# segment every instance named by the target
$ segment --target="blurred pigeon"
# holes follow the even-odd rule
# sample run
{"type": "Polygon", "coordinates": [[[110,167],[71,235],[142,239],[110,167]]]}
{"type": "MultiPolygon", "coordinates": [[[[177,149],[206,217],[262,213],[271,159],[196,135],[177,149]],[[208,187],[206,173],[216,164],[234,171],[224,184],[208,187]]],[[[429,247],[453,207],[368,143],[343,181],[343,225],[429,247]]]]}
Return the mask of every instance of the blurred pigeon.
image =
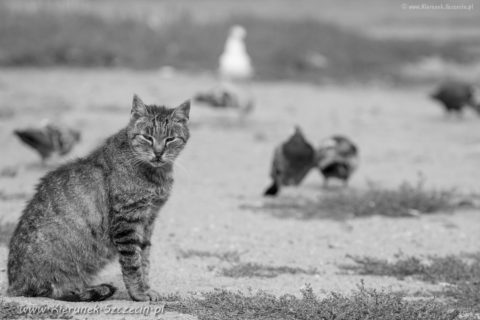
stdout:
{"type": "Polygon", "coordinates": [[[358,148],[351,140],[344,136],[339,135],[335,135],[321,142],[319,146],[316,150],[316,165],[325,179],[324,182],[324,186],[327,187],[329,178],[336,178],[342,180],[346,186],[348,181],[348,180],[351,175],[356,169],[358,165],[358,148]]]}
{"type": "Polygon", "coordinates": [[[458,81],[448,81],[441,84],[430,96],[431,98],[439,101],[444,107],[448,115],[455,112],[455,113],[460,115],[462,113],[464,106],[470,106],[475,110],[480,113],[480,105],[475,100],[473,87],[469,84],[464,82],[458,81]]]}
{"type": "Polygon", "coordinates": [[[270,175],[272,179],[272,183],[263,194],[266,196],[276,196],[280,190],[281,186],[296,185],[300,184],[303,179],[314,165],[315,155],[314,149],[304,136],[300,128],[296,126],[294,134],[290,138],[275,149],[270,175]]]}
{"type": "Polygon", "coordinates": [[[220,77],[224,80],[230,81],[247,80],[253,76],[253,69],[249,55],[248,55],[244,41],[246,34],[245,28],[239,25],[236,25],[231,28],[229,36],[225,44],[224,50],[219,60],[219,69],[220,77]]]}
{"type": "Polygon", "coordinates": [[[295,66],[297,70],[301,71],[305,71],[320,70],[325,69],[328,65],[328,59],[323,55],[317,52],[310,52],[300,57],[299,56],[295,64],[295,66]]]}
{"type": "Polygon", "coordinates": [[[54,154],[61,156],[68,154],[79,141],[80,141],[81,135],[78,131],[60,126],[51,124],[46,124],[38,128],[28,128],[20,130],[15,130],[14,133],[19,137],[21,141],[37,151],[40,155],[43,163],[54,154]]]}
{"type": "Polygon", "coordinates": [[[242,94],[241,90],[237,89],[233,86],[227,86],[225,85],[214,88],[209,91],[199,93],[194,96],[194,100],[202,103],[206,104],[215,108],[229,108],[238,109],[245,114],[250,112],[254,107],[254,103],[250,96],[242,94]]]}

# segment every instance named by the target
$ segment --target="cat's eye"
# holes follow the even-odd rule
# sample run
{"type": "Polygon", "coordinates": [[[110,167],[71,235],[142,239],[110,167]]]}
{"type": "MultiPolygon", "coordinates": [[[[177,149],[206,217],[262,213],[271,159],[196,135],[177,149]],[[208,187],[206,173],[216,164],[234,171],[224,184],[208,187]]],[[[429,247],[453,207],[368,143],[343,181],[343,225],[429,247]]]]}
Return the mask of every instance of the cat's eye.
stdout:
{"type": "Polygon", "coordinates": [[[174,141],[176,138],[174,137],[169,137],[165,139],[165,141],[167,144],[174,141]]]}
{"type": "Polygon", "coordinates": [[[145,135],[140,135],[142,139],[143,139],[150,143],[151,144],[153,144],[153,138],[151,136],[145,135]]]}

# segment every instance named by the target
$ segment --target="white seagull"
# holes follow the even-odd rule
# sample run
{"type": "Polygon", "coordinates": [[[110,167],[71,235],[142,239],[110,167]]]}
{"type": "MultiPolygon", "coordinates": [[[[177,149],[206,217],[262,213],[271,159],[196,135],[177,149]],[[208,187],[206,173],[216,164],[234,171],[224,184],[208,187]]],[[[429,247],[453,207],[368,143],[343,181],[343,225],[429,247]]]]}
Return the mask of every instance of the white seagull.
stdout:
{"type": "Polygon", "coordinates": [[[222,80],[229,81],[238,81],[247,80],[252,77],[254,72],[250,58],[247,52],[244,40],[246,35],[246,29],[240,25],[236,25],[231,28],[229,36],[225,44],[224,50],[219,60],[219,73],[222,80]]]}

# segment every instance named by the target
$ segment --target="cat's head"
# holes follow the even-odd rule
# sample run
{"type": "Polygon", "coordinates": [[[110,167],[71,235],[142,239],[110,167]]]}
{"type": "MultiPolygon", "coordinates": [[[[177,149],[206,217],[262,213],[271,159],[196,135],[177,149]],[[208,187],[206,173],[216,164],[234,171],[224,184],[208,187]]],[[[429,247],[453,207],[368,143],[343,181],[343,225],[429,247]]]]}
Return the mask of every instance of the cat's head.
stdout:
{"type": "Polygon", "coordinates": [[[190,101],[187,101],[175,108],[168,108],[164,106],[150,105],[145,105],[137,95],[134,95],[133,99],[130,122],[127,128],[127,134],[135,160],[147,163],[154,167],[161,167],[167,164],[172,164],[173,162],[185,146],[189,138],[189,132],[188,125],[190,106],[190,101]]]}

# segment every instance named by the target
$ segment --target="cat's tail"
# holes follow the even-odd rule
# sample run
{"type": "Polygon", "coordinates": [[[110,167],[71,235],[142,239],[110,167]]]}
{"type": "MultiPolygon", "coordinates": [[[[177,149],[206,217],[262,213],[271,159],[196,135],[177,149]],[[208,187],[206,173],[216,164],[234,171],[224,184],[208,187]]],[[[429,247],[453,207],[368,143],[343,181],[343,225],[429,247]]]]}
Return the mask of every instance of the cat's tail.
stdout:
{"type": "Polygon", "coordinates": [[[99,284],[101,285],[91,286],[86,288],[79,292],[71,291],[67,293],[63,293],[62,295],[57,297],[52,297],[55,299],[72,302],[83,302],[102,301],[107,299],[113,295],[116,292],[117,288],[109,284],[99,284]]]}

